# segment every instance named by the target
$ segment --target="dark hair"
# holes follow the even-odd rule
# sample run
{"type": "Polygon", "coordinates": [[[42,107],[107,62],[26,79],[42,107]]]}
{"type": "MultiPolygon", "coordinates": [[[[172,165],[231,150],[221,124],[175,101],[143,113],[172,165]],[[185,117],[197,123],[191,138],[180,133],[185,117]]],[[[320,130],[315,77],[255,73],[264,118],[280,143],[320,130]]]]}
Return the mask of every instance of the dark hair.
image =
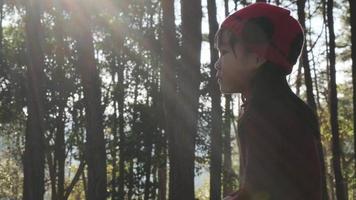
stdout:
{"type": "Polygon", "coordinates": [[[238,42],[238,38],[230,31],[226,29],[219,29],[216,34],[215,37],[214,44],[215,48],[220,48],[223,42],[223,37],[224,33],[227,33],[228,35],[229,40],[228,42],[235,55],[234,45],[238,42]]]}
{"type": "Polygon", "coordinates": [[[291,90],[286,79],[286,72],[279,67],[272,63],[268,61],[261,66],[257,69],[256,73],[252,79],[251,81],[252,91],[252,95],[258,94],[258,96],[262,96],[277,95],[285,94],[291,90]]]}
{"type": "Polygon", "coordinates": [[[241,35],[241,38],[237,38],[232,32],[226,29],[219,29],[217,32],[215,36],[215,47],[219,48],[221,46],[224,32],[229,34],[229,44],[232,49],[234,45],[238,42],[240,42],[244,44],[261,44],[268,43],[272,39],[273,31],[274,31],[273,24],[265,17],[256,17],[258,18],[253,18],[249,20],[245,23],[244,28],[241,35]]]}

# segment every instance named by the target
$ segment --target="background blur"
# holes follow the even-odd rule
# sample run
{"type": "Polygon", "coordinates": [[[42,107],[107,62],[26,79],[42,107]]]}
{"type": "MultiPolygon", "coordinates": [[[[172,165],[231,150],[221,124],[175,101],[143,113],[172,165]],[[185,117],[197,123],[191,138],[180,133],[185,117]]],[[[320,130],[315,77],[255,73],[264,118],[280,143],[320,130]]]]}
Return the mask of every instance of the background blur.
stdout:
{"type": "MultiPolygon", "coordinates": [[[[237,189],[239,184],[239,157],[237,135],[237,122],[241,101],[239,95],[221,95],[215,77],[216,72],[213,66],[219,55],[213,47],[214,35],[225,16],[255,1],[219,0],[54,0],[0,0],[0,194],[0,199],[52,200],[77,199],[166,199],[181,200],[185,199],[218,200],[237,189]]],[[[289,8],[292,15],[299,20],[306,31],[306,47],[288,79],[290,86],[318,115],[325,168],[324,199],[337,200],[356,199],[355,119],[356,53],[355,0],[272,0],[268,3],[289,8]]]]}

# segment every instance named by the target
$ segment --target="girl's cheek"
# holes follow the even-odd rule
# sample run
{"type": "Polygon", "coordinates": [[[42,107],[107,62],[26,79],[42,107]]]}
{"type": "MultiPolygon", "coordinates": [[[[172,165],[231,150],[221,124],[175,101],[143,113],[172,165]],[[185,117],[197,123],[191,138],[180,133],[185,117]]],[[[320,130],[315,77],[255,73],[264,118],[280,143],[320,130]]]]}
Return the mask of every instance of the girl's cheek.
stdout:
{"type": "Polygon", "coordinates": [[[221,58],[221,66],[222,70],[224,68],[226,68],[227,60],[226,56],[225,56],[221,58]]]}

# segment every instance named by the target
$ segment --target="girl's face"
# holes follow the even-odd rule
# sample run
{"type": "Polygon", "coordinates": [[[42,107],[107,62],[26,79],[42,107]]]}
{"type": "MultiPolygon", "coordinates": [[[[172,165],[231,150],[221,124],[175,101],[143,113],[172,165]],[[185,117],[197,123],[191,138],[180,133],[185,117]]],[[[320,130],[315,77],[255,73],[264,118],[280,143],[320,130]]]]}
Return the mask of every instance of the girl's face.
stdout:
{"type": "Polygon", "coordinates": [[[264,61],[259,56],[252,52],[248,52],[245,47],[241,43],[237,42],[232,48],[229,42],[229,38],[230,36],[226,30],[221,36],[222,37],[221,42],[218,49],[220,54],[220,56],[215,65],[217,72],[216,76],[217,76],[220,89],[222,93],[245,93],[248,91],[251,78],[253,77],[257,69],[264,61]]]}

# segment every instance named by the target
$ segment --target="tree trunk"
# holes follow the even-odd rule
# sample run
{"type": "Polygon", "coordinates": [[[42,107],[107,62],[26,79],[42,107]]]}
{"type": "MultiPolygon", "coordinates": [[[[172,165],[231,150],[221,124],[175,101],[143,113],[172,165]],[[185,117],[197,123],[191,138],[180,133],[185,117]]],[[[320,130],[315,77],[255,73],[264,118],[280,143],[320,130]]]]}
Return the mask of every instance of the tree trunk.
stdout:
{"type": "Polygon", "coordinates": [[[3,16],[4,4],[4,0],[0,0],[0,67],[3,68],[4,68],[3,63],[4,65],[3,49],[3,22],[4,14],[3,16]]]}
{"type": "MultiPolygon", "coordinates": [[[[125,122],[124,116],[125,98],[124,75],[125,66],[122,62],[123,55],[127,52],[124,51],[124,45],[125,37],[123,31],[119,27],[125,26],[120,22],[118,22],[113,29],[112,34],[112,39],[114,44],[113,49],[113,71],[115,78],[117,75],[117,80],[114,84],[114,95],[115,103],[117,107],[114,117],[115,122],[114,145],[113,154],[115,157],[115,164],[116,162],[116,146],[118,143],[119,149],[119,153],[118,174],[117,180],[113,176],[113,181],[112,185],[113,189],[113,194],[112,192],[113,199],[124,199],[125,194],[124,190],[125,176],[125,167],[126,157],[124,151],[126,143],[126,138],[124,130],[125,122]],[[115,187],[119,188],[116,194],[115,187]]],[[[120,8],[124,16],[126,16],[127,9],[128,3],[124,1],[121,2],[126,6],[121,6],[120,8]]],[[[116,165],[114,172],[116,173],[116,165]]]]}
{"type": "MultiPolygon", "coordinates": [[[[124,148],[126,144],[125,140],[126,138],[124,130],[125,123],[124,114],[124,102],[125,98],[124,77],[124,66],[117,57],[116,61],[119,67],[118,72],[118,81],[117,86],[119,91],[118,92],[118,109],[119,115],[118,119],[119,131],[119,171],[118,190],[119,188],[118,195],[118,199],[123,199],[125,194],[124,190],[125,172],[125,165],[126,157],[124,152],[124,148]]],[[[121,41],[119,41],[119,45],[123,45],[124,38],[123,37],[121,41]]]]}
{"type": "Polygon", "coordinates": [[[182,39],[181,58],[182,64],[179,71],[178,86],[179,90],[178,94],[177,111],[177,118],[176,122],[180,125],[176,129],[175,142],[176,158],[175,167],[171,170],[175,170],[172,184],[170,190],[172,193],[171,200],[180,200],[184,199],[189,200],[194,200],[194,181],[195,139],[197,131],[198,106],[199,98],[200,72],[200,54],[202,37],[201,32],[202,9],[200,0],[193,1],[187,0],[181,0],[182,24],[182,39]]]}
{"type": "MultiPolygon", "coordinates": [[[[90,15],[83,9],[81,10],[74,10],[74,18],[79,31],[75,33],[77,44],[78,60],[79,74],[80,72],[84,93],[84,98],[86,118],[86,132],[87,136],[86,151],[85,153],[88,167],[88,194],[87,198],[90,200],[102,200],[106,199],[106,184],[107,180],[106,175],[106,160],[105,145],[103,129],[103,110],[101,106],[101,93],[99,73],[96,67],[96,61],[94,55],[93,39],[90,26],[90,15]]],[[[85,5],[83,1],[79,1],[82,3],[81,6],[85,5]]]]}
{"type": "MultiPolygon", "coordinates": [[[[304,69],[304,76],[306,88],[307,96],[307,102],[310,107],[316,116],[317,116],[317,109],[313,92],[313,88],[312,77],[311,78],[309,59],[307,49],[307,44],[306,40],[307,32],[306,34],[305,15],[305,6],[306,0],[299,0],[297,1],[298,11],[298,18],[300,23],[302,27],[305,31],[304,36],[305,34],[305,39],[300,60],[300,62],[302,65],[304,69]]],[[[322,199],[327,200],[328,198],[326,182],[326,174],[325,169],[324,154],[322,148],[321,138],[320,134],[320,130],[319,129],[319,134],[317,139],[319,158],[320,156],[320,165],[322,169],[322,185],[323,195],[322,199]]]]}
{"type": "MultiPolygon", "coordinates": [[[[315,88],[316,98],[315,103],[316,101],[316,110],[321,109],[320,104],[319,87],[317,79],[318,79],[316,72],[316,68],[315,57],[313,50],[314,47],[312,46],[314,45],[312,40],[309,39],[308,42],[305,43],[306,46],[308,43],[311,48],[310,51],[311,57],[312,69],[310,69],[313,73],[313,80],[315,85],[311,88],[315,88]]],[[[307,34],[309,38],[312,38],[312,20],[311,7],[310,0],[307,0],[308,8],[308,13],[310,13],[306,16],[308,16],[309,25],[308,30],[309,30],[306,34],[305,32],[305,37],[307,37],[307,34]]],[[[316,113],[317,115],[317,112],[316,113]]]]}
{"type": "MultiPolygon", "coordinates": [[[[152,183],[154,187],[154,189],[151,195],[151,199],[157,199],[159,200],[158,194],[160,194],[156,192],[158,188],[159,190],[158,175],[158,167],[157,162],[154,162],[153,165],[152,171],[153,179],[152,183]]],[[[153,153],[155,154],[153,155],[159,155],[159,151],[156,150],[159,148],[155,148],[153,153]]]]}
{"type": "Polygon", "coordinates": [[[115,107],[114,118],[114,129],[113,148],[111,154],[113,157],[112,165],[113,163],[112,180],[111,184],[112,190],[111,195],[113,200],[124,199],[125,193],[124,189],[125,187],[125,169],[126,157],[124,151],[127,146],[125,141],[126,137],[124,131],[125,121],[124,116],[125,98],[124,75],[125,67],[122,61],[123,55],[127,54],[128,56],[129,52],[125,52],[124,43],[127,33],[125,32],[127,28],[125,28],[129,25],[125,23],[130,2],[129,0],[124,0],[117,2],[118,4],[114,11],[118,13],[122,14],[121,20],[116,21],[112,24],[107,24],[107,29],[111,30],[111,39],[113,43],[111,59],[112,59],[112,71],[114,79],[113,88],[113,95],[115,107]],[[119,160],[117,165],[117,154],[116,150],[118,145],[118,156],[119,160]],[[116,178],[116,173],[118,175],[116,178]]]}
{"type": "Polygon", "coordinates": [[[41,14],[40,5],[37,0],[28,0],[26,3],[26,21],[25,28],[26,33],[27,55],[28,62],[27,75],[28,80],[27,89],[27,108],[28,116],[26,126],[24,161],[24,179],[23,200],[42,200],[45,191],[44,188],[44,165],[45,161],[44,148],[44,112],[43,108],[44,98],[44,87],[43,83],[44,73],[44,59],[41,39],[43,38],[43,35],[41,23],[41,14]]]}
{"type": "MultiPolygon", "coordinates": [[[[75,184],[79,181],[81,175],[84,177],[83,173],[84,175],[85,161],[83,160],[81,160],[77,170],[72,180],[69,185],[66,189],[63,195],[63,200],[67,200],[68,199],[70,194],[74,188],[75,184]]],[[[84,186],[85,194],[86,192],[86,186],[85,181],[83,178],[84,186]]]]}
{"type": "Polygon", "coordinates": [[[224,6],[225,16],[226,18],[229,14],[229,0],[224,0],[224,6]]]}
{"type": "MultiPolygon", "coordinates": [[[[123,115],[124,109],[124,96],[120,91],[119,103],[118,101],[119,115],[119,168],[118,187],[118,199],[122,199],[125,195],[124,189],[125,177],[125,168],[126,158],[124,149],[126,144],[125,139],[126,137],[124,131],[124,122],[125,124],[124,117],[124,113],[123,115]]],[[[119,73],[119,77],[123,77],[123,72],[119,73]]],[[[123,84],[119,87],[122,88],[119,90],[123,90],[123,84]]],[[[123,83],[123,79],[119,82],[123,83]]]]}
{"type": "MultiPolygon", "coordinates": [[[[140,147],[135,147],[138,145],[134,145],[131,148],[133,152],[132,153],[131,159],[128,159],[129,167],[127,176],[128,188],[127,197],[124,198],[130,200],[131,200],[134,195],[134,166],[133,157],[138,154],[138,150],[136,150],[140,147]]],[[[134,84],[135,82],[134,97],[133,106],[134,106],[132,114],[132,125],[131,125],[133,130],[132,134],[137,138],[139,137],[137,132],[136,130],[138,114],[137,110],[138,90],[138,77],[133,78],[135,79],[134,84]]]]}
{"type": "MultiPolygon", "coordinates": [[[[224,130],[223,149],[223,198],[232,192],[233,192],[233,182],[234,182],[233,178],[235,174],[232,168],[232,153],[231,140],[232,142],[231,135],[231,121],[233,114],[231,108],[232,97],[231,94],[226,94],[225,97],[225,118],[223,132],[224,130]]],[[[229,9],[228,0],[224,0],[225,10],[225,16],[226,18],[229,14],[229,9]]]]}
{"type": "MultiPolygon", "coordinates": [[[[165,121],[164,122],[165,137],[168,139],[168,152],[170,164],[169,177],[169,191],[170,199],[173,199],[173,186],[179,186],[174,184],[176,181],[178,164],[177,163],[177,145],[175,137],[176,137],[175,121],[176,117],[177,81],[176,77],[177,55],[177,44],[175,24],[174,5],[174,0],[161,0],[163,16],[162,37],[161,41],[162,45],[162,67],[160,76],[161,80],[162,108],[165,121]]],[[[161,167],[159,170],[160,178],[160,182],[166,178],[166,162],[162,162],[161,167]]],[[[166,199],[166,184],[162,183],[160,185],[160,199],[166,199]]],[[[166,151],[164,147],[162,149],[164,157],[166,151]]]]}
{"type": "Polygon", "coordinates": [[[336,196],[334,188],[335,184],[334,183],[334,179],[332,174],[333,170],[331,170],[330,175],[329,173],[327,177],[330,187],[330,193],[329,197],[330,195],[330,200],[335,200],[335,196],[336,196]]]}
{"type": "MultiPolygon", "coordinates": [[[[313,91],[312,79],[311,77],[309,61],[308,55],[306,41],[304,47],[303,45],[302,53],[300,62],[301,62],[304,69],[304,73],[305,83],[307,91],[307,100],[308,104],[312,109],[315,113],[316,111],[316,106],[313,91]]],[[[306,0],[299,0],[297,1],[298,11],[298,18],[301,25],[304,30],[306,31],[305,20],[305,10],[304,12],[306,0]]],[[[305,36],[307,35],[305,32],[305,36]]]]}
{"type": "MultiPolygon", "coordinates": [[[[48,168],[49,176],[51,187],[51,199],[53,200],[57,200],[57,178],[56,167],[55,163],[56,163],[52,156],[52,152],[45,152],[45,156],[47,159],[47,164],[48,168]]],[[[47,149],[49,149],[49,143],[50,142],[46,141],[47,149]]]]}
{"type": "MultiPolygon", "coordinates": [[[[149,200],[151,195],[150,196],[151,186],[151,179],[152,157],[152,151],[154,132],[155,127],[156,127],[152,119],[154,119],[154,111],[153,111],[155,105],[153,105],[153,109],[151,107],[146,113],[145,111],[142,121],[143,119],[144,127],[144,144],[145,156],[144,169],[145,177],[144,196],[144,200],[149,200]]],[[[145,105],[149,105],[148,101],[145,105]]],[[[153,101],[155,101],[154,97],[153,96],[153,101]]]]}
{"type": "Polygon", "coordinates": [[[83,185],[84,191],[85,200],[86,199],[90,198],[87,196],[89,195],[88,190],[88,186],[87,179],[85,175],[85,170],[83,170],[81,174],[82,178],[83,185]]]}
{"type": "MultiPolygon", "coordinates": [[[[164,150],[159,151],[162,158],[159,160],[163,160],[159,163],[158,174],[158,181],[159,185],[158,192],[158,200],[166,200],[167,191],[166,187],[167,189],[167,143],[165,142],[163,146],[161,148],[164,150]]],[[[165,138],[164,141],[166,141],[167,140],[165,138]]]]}
{"type": "Polygon", "coordinates": [[[221,186],[222,164],[222,118],[221,99],[221,95],[218,84],[216,79],[216,75],[217,71],[214,66],[218,58],[218,53],[214,46],[214,42],[215,34],[218,29],[218,23],[216,17],[216,4],[215,0],[207,0],[209,24],[210,57],[210,93],[212,101],[212,123],[210,159],[210,200],[221,200],[221,186]]]}
{"type": "MultiPolygon", "coordinates": [[[[318,79],[316,69],[315,63],[314,61],[313,69],[314,79],[316,94],[316,98],[317,110],[319,109],[320,112],[322,108],[321,109],[320,96],[320,91],[319,87],[320,87],[318,83],[318,79]]],[[[320,122],[320,119],[319,120],[320,122]]]]}
{"type": "Polygon", "coordinates": [[[302,63],[300,62],[298,66],[297,74],[295,83],[296,87],[295,85],[296,89],[296,95],[299,96],[300,96],[301,81],[302,71],[302,63]]]}
{"type": "Polygon", "coordinates": [[[232,142],[231,135],[231,121],[232,117],[231,102],[232,100],[231,95],[225,97],[225,113],[224,130],[224,157],[223,164],[224,168],[223,173],[223,197],[227,196],[229,193],[233,192],[233,184],[234,180],[233,179],[235,175],[235,174],[232,168],[232,153],[231,140],[232,142]]]}
{"type": "Polygon", "coordinates": [[[128,178],[128,186],[127,199],[130,200],[131,200],[134,192],[133,193],[134,182],[133,184],[134,180],[133,181],[134,177],[134,163],[132,159],[129,161],[128,178]]]}
{"type": "Polygon", "coordinates": [[[65,143],[64,139],[65,127],[65,119],[64,106],[63,104],[60,108],[60,112],[58,118],[57,127],[56,142],[55,146],[56,146],[55,150],[56,160],[54,160],[58,163],[56,164],[57,168],[57,192],[58,200],[63,200],[64,196],[64,191],[65,171],[65,143]]]}
{"type": "MultiPolygon", "coordinates": [[[[352,73],[353,93],[353,115],[354,119],[353,121],[354,133],[354,159],[355,165],[354,169],[356,169],[356,20],[351,20],[351,19],[355,19],[356,15],[356,2],[353,0],[349,0],[350,8],[350,16],[351,34],[351,49],[352,69],[352,73]]],[[[356,193],[356,190],[353,192],[356,193]]]]}
{"type": "Polygon", "coordinates": [[[111,56],[111,61],[113,86],[113,106],[114,112],[112,118],[113,122],[112,129],[113,139],[111,148],[112,166],[112,170],[111,191],[111,198],[114,200],[118,199],[117,198],[117,193],[116,189],[117,185],[116,181],[117,167],[118,167],[117,162],[117,152],[116,147],[118,143],[118,125],[117,114],[118,112],[117,101],[116,80],[117,71],[116,69],[117,65],[116,61],[115,56],[111,56]]]}
{"type": "MultiPolygon", "coordinates": [[[[345,154],[341,154],[341,166],[342,170],[348,170],[349,166],[349,162],[347,162],[345,154]]],[[[347,176],[345,177],[344,178],[345,195],[347,199],[349,195],[348,194],[349,190],[348,192],[348,183],[350,180],[349,181],[348,176],[347,176]]]]}
{"type": "Polygon", "coordinates": [[[336,83],[335,54],[335,35],[334,31],[333,10],[333,0],[327,0],[327,17],[328,21],[329,41],[329,49],[330,55],[329,53],[330,67],[329,97],[330,105],[329,107],[330,111],[330,119],[332,135],[332,143],[333,163],[333,167],[335,176],[336,188],[336,195],[338,200],[346,200],[344,184],[340,163],[340,156],[341,152],[339,135],[338,112],[338,107],[337,92],[336,83]]]}
{"type": "MultiPolygon", "coordinates": [[[[55,160],[57,169],[57,200],[64,200],[64,196],[65,170],[65,135],[64,137],[65,131],[65,108],[67,100],[68,95],[61,86],[59,87],[60,91],[58,98],[60,98],[58,107],[59,107],[58,115],[57,120],[57,133],[55,139],[55,160]]],[[[65,79],[64,64],[65,64],[64,57],[64,39],[63,24],[62,7],[60,2],[57,0],[53,3],[55,3],[55,28],[54,26],[55,32],[55,36],[57,44],[57,48],[55,49],[56,55],[56,62],[58,70],[57,69],[58,80],[58,84],[63,81],[67,81],[65,79]]]]}

